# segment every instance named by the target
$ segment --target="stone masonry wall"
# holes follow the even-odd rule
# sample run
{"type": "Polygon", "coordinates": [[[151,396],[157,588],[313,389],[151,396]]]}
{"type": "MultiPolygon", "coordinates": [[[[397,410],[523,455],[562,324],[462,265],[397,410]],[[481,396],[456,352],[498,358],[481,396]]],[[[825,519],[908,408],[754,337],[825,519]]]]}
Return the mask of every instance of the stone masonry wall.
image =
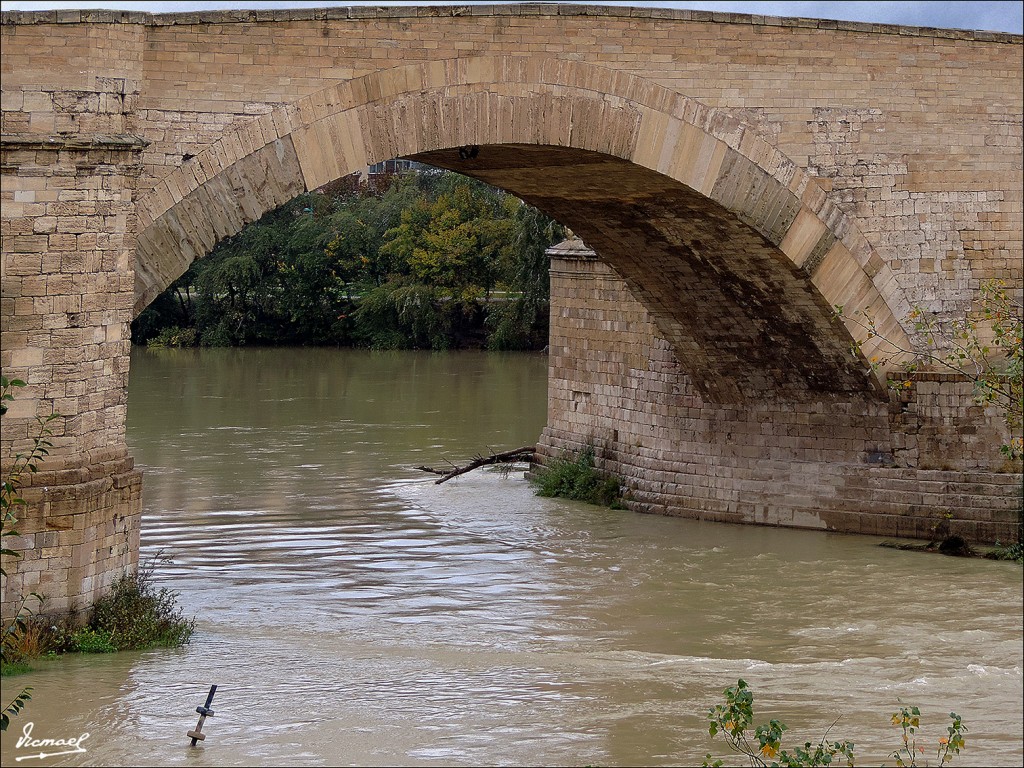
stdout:
{"type": "Polygon", "coordinates": [[[877,535],[926,538],[954,532],[978,542],[1015,541],[1022,482],[1019,466],[1007,466],[997,447],[1008,436],[998,417],[974,405],[971,383],[959,378],[926,373],[907,378],[912,385],[890,393],[889,398],[821,399],[815,402],[782,402],[762,393],[750,393],[747,403],[723,406],[704,403],[687,379],[682,366],[649,317],[610,268],[581,251],[556,253],[552,259],[552,302],[548,423],[541,440],[540,455],[548,458],[592,443],[602,469],[624,478],[631,509],[710,520],[812,528],[877,535]]]}
{"type": "Polygon", "coordinates": [[[505,54],[579,61],[637,75],[757,126],[762,136],[812,175],[857,222],[895,274],[911,302],[942,314],[962,314],[983,279],[1005,279],[1018,294],[1024,286],[1021,173],[1024,49],[1019,35],[682,10],[553,5],[292,9],[154,15],[105,11],[5,12],[2,25],[4,97],[3,132],[20,131],[26,122],[43,131],[48,120],[62,119],[38,92],[40,81],[87,93],[104,80],[121,80],[134,131],[152,142],[145,155],[141,189],[147,189],[233,128],[336,83],[403,64],[505,54]]]}
{"type": "Polygon", "coordinates": [[[108,473],[91,481],[77,482],[56,473],[41,473],[33,478],[40,484],[23,490],[22,494],[32,511],[17,523],[18,535],[5,538],[5,546],[21,554],[17,559],[4,557],[3,566],[9,575],[1,584],[3,620],[9,620],[32,592],[44,597],[45,601],[38,606],[31,597],[26,605],[38,615],[60,616],[70,613],[83,618],[91,605],[107,591],[117,576],[138,566],[141,510],[141,473],[132,469],[129,461],[94,468],[108,473]]]}
{"type": "Polygon", "coordinates": [[[7,479],[16,455],[28,451],[41,427],[35,419],[60,414],[49,422],[51,453],[39,462],[39,473],[21,473],[22,495],[30,506],[17,509],[19,535],[4,545],[24,554],[16,563],[5,559],[4,568],[11,576],[2,583],[3,617],[9,618],[25,595],[34,591],[48,598],[41,611],[52,614],[86,607],[107,588],[116,574],[137,562],[142,478],[128,455],[125,438],[131,311],[134,292],[134,195],[143,141],[122,134],[5,134],[1,158],[3,255],[0,261],[0,299],[3,322],[0,361],[5,377],[24,380],[27,386],[13,390],[15,398],[3,419],[3,450],[0,470],[7,479]]]}
{"type": "Polygon", "coordinates": [[[2,264],[3,344],[0,359],[6,377],[28,382],[6,414],[3,441],[14,453],[25,448],[36,427],[30,417],[58,413],[67,416],[53,424],[53,447],[48,470],[84,467],[126,455],[124,428],[130,343],[129,326],[134,287],[132,263],[134,244],[134,180],[138,173],[140,142],[129,137],[106,136],[42,139],[6,136],[0,168],[3,174],[2,264]]]}

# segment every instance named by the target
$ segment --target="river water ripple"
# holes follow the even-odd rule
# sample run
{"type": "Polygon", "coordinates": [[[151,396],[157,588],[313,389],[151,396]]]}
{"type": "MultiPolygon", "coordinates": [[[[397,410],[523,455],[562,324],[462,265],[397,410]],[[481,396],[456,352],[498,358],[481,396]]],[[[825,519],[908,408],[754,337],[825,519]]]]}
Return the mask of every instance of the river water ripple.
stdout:
{"type": "Polygon", "coordinates": [[[752,684],[759,723],[775,717],[789,724],[795,745],[818,738],[839,718],[829,737],[854,740],[861,765],[881,764],[899,741],[887,717],[903,704],[920,706],[929,757],[952,709],[969,725],[968,749],[953,765],[1020,765],[1022,761],[1022,571],[1012,564],[929,556],[881,548],[873,538],[715,524],[642,515],[535,497],[521,473],[475,472],[440,486],[412,467],[533,443],[544,423],[546,360],[532,355],[373,353],[328,350],[208,350],[159,353],[135,350],[130,393],[128,441],[145,474],[143,558],[159,555],[155,575],[199,621],[194,641],[184,649],[62,659],[4,684],[5,694],[21,681],[35,687],[34,700],[1,741],[4,765],[26,753],[13,744],[25,722],[33,721],[35,737],[67,738],[88,732],[84,753],[27,761],[31,765],[699,765],[706,752],[727,753],[707,736],[705,713],[740,676],[752,684]],[[206,743],[192,749],[184,735],[211,684],[219,685],[206,743]]]}

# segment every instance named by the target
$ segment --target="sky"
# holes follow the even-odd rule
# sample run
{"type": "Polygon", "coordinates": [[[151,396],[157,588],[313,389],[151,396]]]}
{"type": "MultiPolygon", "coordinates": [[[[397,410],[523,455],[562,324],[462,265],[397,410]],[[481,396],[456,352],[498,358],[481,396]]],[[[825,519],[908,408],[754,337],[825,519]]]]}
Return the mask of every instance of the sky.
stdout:
{"type": "MultiPolygon", "coordinates": [[[[957,0],[953,1],[860,2],[806,1],[746,2],[708,2],[676,0],[587,0],[587,4],[642,7],[658,7],[842,20],[906,25],[994,31],[1021,34],[1024,29],[1024,4],[1020,0],[1004,1],[957,0]]],[[[378,0],[215,0],[195,1],[173,0],[22,0],[0,0],[2,10],[32,10],[62,8],[91,8],[124,9],[163,13],[216,9],[261,9],[278,7],[311,8],[334,6],[370,5],[376,6],[502,4],[504,0],[422,0],[418,2],[378,0]]]]}

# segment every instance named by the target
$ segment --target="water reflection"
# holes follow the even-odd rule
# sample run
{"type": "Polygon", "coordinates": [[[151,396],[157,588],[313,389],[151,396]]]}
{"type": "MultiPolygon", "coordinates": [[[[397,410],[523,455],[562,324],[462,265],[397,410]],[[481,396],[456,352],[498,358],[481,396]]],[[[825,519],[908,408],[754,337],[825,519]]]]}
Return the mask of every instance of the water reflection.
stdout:
{"type": "MultiPolygon", "coordinates": [[[[925,735],[938,737],[946,711],[957,710],[972,729],[961,765],[1012,764],[1022,758],[1021,569],[1007,564],[920,556],[877,547],[872,539],[714,524],[638,515],[537,498],[519,476],[479,471],[437,487],[412,466],[533,442],[543,425],[546,360],[532,356],[384,354],[314,350],[205,350],[166,354],[136,351],[132,369],[129,434],[134,454],[146,470],[143,551],[174,556],[158,573],[200,620],[195,643],[183,650],[67,660],[29,676],[37,691],[30,713],[42,730],[90,730],[89,755],[65,758],[68,765],[698,764],[709,749],[703,714],[740,675],[756,689],[759,715],[787,721],[800,741],[817,738],[840,715],[837,734],[855,741],[864,764],[880,763],[898,742],[886,716],[905,701],[925,711],[925,735]],[[211,682],[220,685],[205,745],[191,750],[185,735],[211,682]],[[1004,721],[987,723],[992,710],[1004,712],[1004,721]]],[[[3,764],[15,754],[4,736],[3,764]]]]}

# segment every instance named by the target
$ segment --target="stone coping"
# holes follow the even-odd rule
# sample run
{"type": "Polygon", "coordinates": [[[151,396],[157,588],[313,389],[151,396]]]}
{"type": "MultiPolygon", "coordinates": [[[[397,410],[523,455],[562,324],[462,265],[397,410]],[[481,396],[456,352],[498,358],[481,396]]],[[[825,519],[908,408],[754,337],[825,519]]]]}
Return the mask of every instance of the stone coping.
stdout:
{"type": "MultiPolygon", "coordinates": [[[[978,378],[969,374],[946,370],[919,370],[910,372],[901,370],[894,370],[886,374],[889,379],[896,381],[944,381],[975,382],[978,378]]],[[[996,375],[997,379],[1009,379],[1005,376],[996,375]]]]}
{"type": "Polygon", "coordinates": [[[950,29],[808,18],[647,7],[628,7],[555,3],[529,3],[462,6],[366,6],[294,9],[228,10],[152,14],[144,11],[130,11],[87,9],[0,12],[0,25],[30,24],[121,23],[160,26],[231,23],[377,19],[422,17],[491,16],[576,16],[633,18],[668,21],[701,22],[801,28],[1017,44],[1024,42],[1024,35],[990,31],[950,29]]]}
{"type": "Polygon", "coordinates": [[[60,135],[16,133],[0,135],[0,146],[4,149],[51,150],[88,150],[101,149],[124,150],[141,150],[150,145],[150,140],[131,134],[107,134],[85,135],[78,134],[60,135]]]}
{"type": "Polygon", "coordinates": [[[550,247],[545,251],[545,255],[551,258],[571,259],[592,261],[598,259],[596,252],[588,246],[578,237],[573,236],[550,247]]]}

